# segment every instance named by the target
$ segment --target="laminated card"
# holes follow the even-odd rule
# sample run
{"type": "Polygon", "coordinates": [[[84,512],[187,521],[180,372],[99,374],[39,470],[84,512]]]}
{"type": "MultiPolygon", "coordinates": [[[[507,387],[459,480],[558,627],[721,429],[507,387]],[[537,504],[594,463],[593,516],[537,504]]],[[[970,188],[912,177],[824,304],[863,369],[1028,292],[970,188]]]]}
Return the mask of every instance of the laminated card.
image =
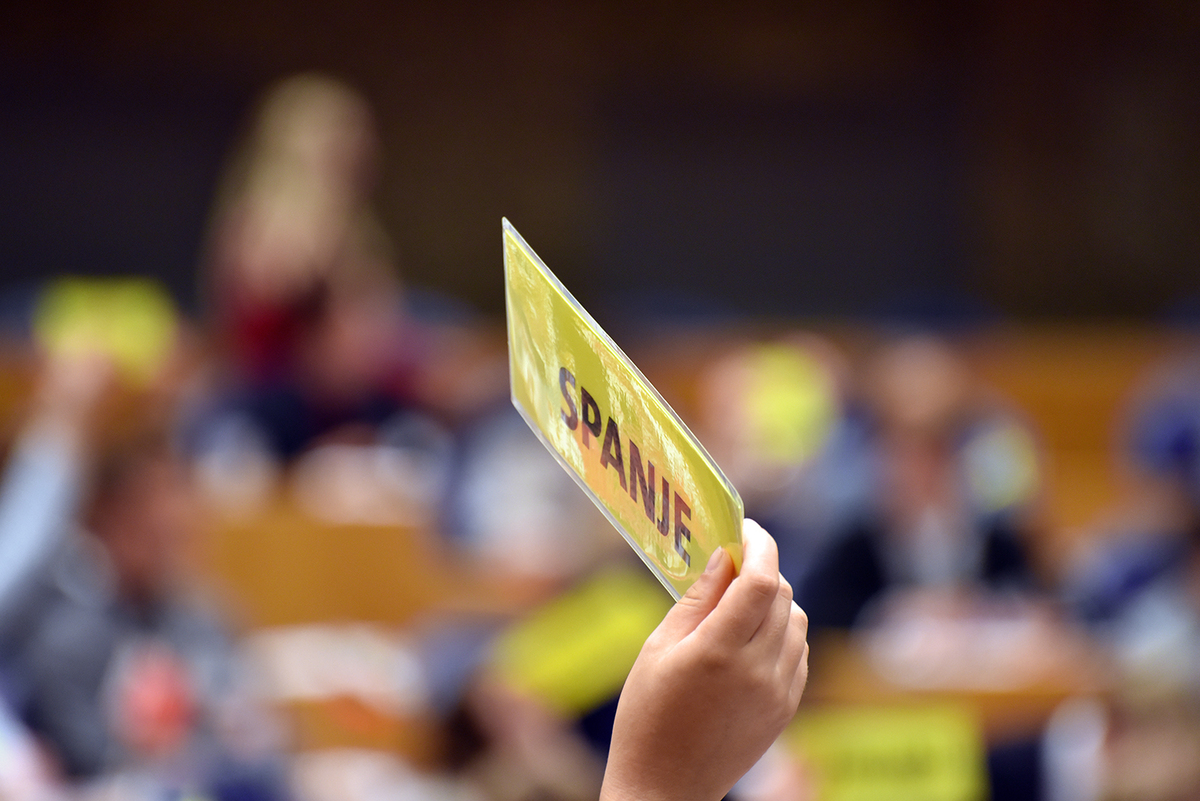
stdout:
{"type": "Polygon", "coordinates": [[[692,433],[637,368],[550,271],[507,220],[503,222],[509,360],[513,402],[531,428],[637,552],[676,600],[699,577],[716,548],[726,548],[740,569],[743,504],[738,493],[692,433]]]}

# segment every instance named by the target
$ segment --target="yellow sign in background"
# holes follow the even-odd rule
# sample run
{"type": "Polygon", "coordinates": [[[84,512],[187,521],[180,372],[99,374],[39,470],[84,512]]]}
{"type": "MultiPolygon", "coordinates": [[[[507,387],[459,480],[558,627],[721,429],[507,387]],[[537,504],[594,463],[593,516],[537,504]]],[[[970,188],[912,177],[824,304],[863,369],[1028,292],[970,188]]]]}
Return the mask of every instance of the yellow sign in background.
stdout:
{"type": "Polygon", "coordinates": [[[802,712],[791,725],[789,737],[803,759],[818,801],[983,801],[987,795],[983,738],[978,721],[968,709],[952,704],[922,706],[819,707],[802,712]]]}
{"type": "Polygon", "coordinates": [[[59,357],[82,356],[92,352],[106,354],[128,379],[136,385],[148,383],[168,360],[175,344],[178,322],[173,302],[165,289],[155,282],[145,278],[99,278],[65,277],[52,282],[39,300],[34,321],[35,337],[40,345],[59,357]]]}
{"type": "Polygon", "coordinates": [[[512,401],[534,431],[678,600],[699,575],[716,548],[725,547],[740,567],[743,505],[739,495],[699,442],[636,367],[562,285],[507,220],[503,220],[505,280],[512,401]]]}
{"type": "Polygon", "coordinates": [[[576,717],[617,696],[645,641],[672,605],[652,579],[634,565],[600,572],[528,616],[500,636],[494,646],[492,664],[507,685],[537,699],[565,717],[576,717]]]}

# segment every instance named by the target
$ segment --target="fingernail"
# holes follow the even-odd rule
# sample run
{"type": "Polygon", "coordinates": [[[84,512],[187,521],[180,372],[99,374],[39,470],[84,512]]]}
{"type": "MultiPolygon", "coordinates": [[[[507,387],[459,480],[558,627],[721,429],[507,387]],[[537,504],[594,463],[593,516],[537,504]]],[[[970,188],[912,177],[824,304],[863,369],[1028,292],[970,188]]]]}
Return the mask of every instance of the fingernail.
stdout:
{"type": "Polygon", "coordinates": [[[718,547],[710,556],[704,572],[709,573],[715,570],[721,559],[724,552],[723,548],[718,547]]]}

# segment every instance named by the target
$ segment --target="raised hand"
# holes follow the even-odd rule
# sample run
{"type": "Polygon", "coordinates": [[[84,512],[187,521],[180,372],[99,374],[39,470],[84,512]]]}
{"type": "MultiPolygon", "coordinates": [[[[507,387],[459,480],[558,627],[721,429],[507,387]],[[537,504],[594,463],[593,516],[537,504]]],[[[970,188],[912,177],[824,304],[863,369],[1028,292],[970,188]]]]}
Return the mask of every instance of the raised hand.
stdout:
{"type": "Polygon", "coordinates": [[[626,682],[618,707],[600,801],[717,801],[759,759],[794,715],[806,683],[808,666],[807,615],[792,601],[792,588],[778,573],[778,553],[773,539],[754,521],[746,520],[743,532],[744,564],[736,577],[731,559],[722,549],[716,552],[702,575],[648,638],[626,682]]]}

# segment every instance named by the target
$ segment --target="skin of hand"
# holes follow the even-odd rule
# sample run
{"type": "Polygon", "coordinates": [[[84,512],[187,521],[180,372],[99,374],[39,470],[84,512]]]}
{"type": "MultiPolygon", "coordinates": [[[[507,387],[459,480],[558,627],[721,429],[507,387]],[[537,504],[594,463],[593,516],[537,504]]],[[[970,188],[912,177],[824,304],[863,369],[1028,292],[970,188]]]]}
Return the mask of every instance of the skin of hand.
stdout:
{"type": "Polygon", "coordinates": [[[807,616],[792,600],[792,588],[778,573],[778,554],[773,538],[755,522],[746,519],[743,530],[744,565],[737,576],[729,554],[718,549],[701,576],[646,641],[622,691],[614,724],[613,737],[600,801],[718,801],[767,749],[794,716],[806,682],[808,669],[807,616]]]}
{"type": "Polygon", "coordinates": [[[46,356],[34,401],[36,418],[45,424],[57,427],[65,434],[82,437],[94,423],[106,399],[112,393],[117,369],[110,358],[97,351],[79,354],[46,356]]]}

